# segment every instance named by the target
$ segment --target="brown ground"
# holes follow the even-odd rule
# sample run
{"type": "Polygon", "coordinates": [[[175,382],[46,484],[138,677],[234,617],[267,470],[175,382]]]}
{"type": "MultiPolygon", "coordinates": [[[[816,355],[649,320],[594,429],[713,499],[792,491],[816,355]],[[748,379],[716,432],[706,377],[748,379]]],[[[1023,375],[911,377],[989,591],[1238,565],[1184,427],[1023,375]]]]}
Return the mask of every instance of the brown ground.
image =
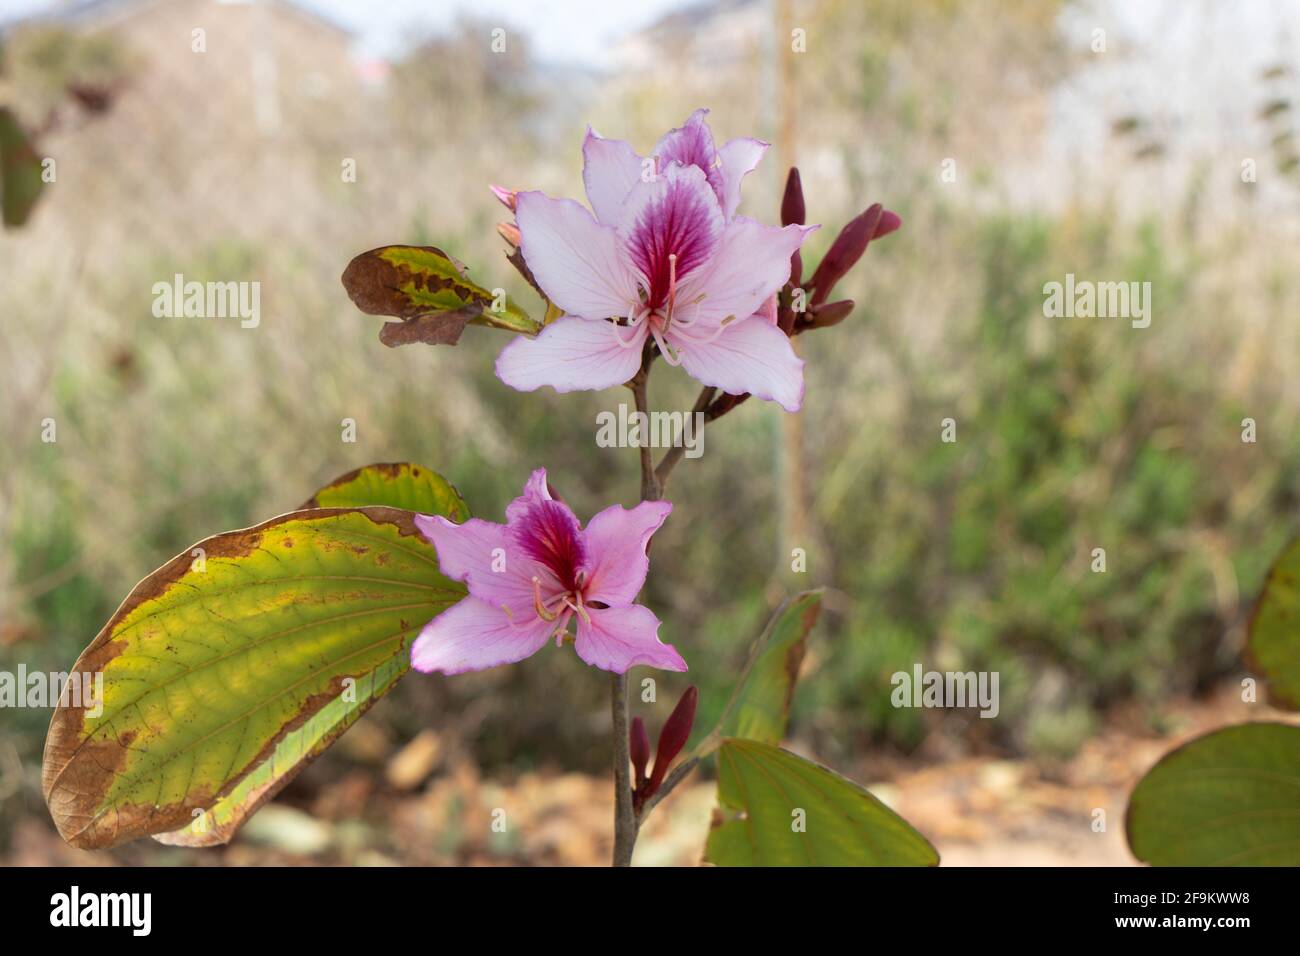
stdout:
{"type": "MultiPolygon", "coordinates": [[[[144,841],[110,854],[73,851],[60,841],[42,813],[32,813],[17,826],[8,864],[24,865],[190,862],[233,865],[279,864],[600,865],[609,860],[612,802],[607,778],[542,771],[523,774],[509,784],[481,778],[470,761],[456,758],[430,730],[387,758],[381,740],[368,740],[364,720],[339,743],[358,764],[314,782],[310,772],[283,800],[260,811],[230,847],[214,850],[175,850],[144,841]],[[492,829],[494,811],[504,811],[504,833],[492,829]]],[[[1168,735],[1143,732],[1136,711],[1112,714],[1105,729],[1068,762],[1051,765],[1023,759],[969,756],[917,768],[917,758],[880,761],[848,773],[909,819],[938,847],[945,865],[1133,865],[1122,831],[1127,794],[1141,774],[1168,749],[1198,734],[1226,724],[1265,719],[1289,719],[1262,705],[1241,703],[1237,685],[1229,683],[1208,699],[1176,706],[1167,713],[1168,735]],[[1093,810],[1106,810],[1105,832],[1093,832],[1093,810]]],[[[699,776],[681,787],[646,824],[635,859],[641,865],[692,865],[698,862],[714,801],[714,785],[699,776]]]]}

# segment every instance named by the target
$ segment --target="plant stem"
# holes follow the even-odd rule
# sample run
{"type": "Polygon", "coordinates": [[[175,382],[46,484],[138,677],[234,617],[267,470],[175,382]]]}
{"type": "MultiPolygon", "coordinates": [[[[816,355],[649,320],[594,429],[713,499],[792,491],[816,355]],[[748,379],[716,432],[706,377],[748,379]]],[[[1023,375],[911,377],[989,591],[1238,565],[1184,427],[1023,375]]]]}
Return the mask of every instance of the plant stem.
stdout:
{"type": "Polygon", "coordinates": [[[628,679],[625,673],[613,675],[611,704],[613,720],[615,787],[616,795],[615,818],[615,841],[612,864],[617,867],[630,866],[636,840],[638,821],[632,805],[632,786],[630,764],[627,689],[628,679]]]}
{"type": "MultiPolygon", "coordinates": [[[[613,676],[611,701],[613,722],[615,773],[615,839],[612,866],[630,866],[638,829],[638,818],[633,806],[633,796],[630,766],[629,721],[627,694],[628,677],[626,673],[613,676]]],[[[650,368],[654,358],[652,343],[648,342],[643,352],[641,367],[629,384],[633,394],[636,410],[648,414],[647,384],[650,368]]],[[[662,495],[662,486],[656,476],[651,451],[647,444],[640,447],[641,480],[641,501],[659,500],[662,495]]]]}
{"type": "MultiPolygon", "coordinates": [[[[673,469],[683,456],[685,452],[685,442],[680,445],[675,445],[667,450],[657,467],[653,471],[661,497],[667,480],[673,469]]],[[[691,412],[692,417],[698,413],[705,412],[704,424],[712,420],[706,410],[712,401],[716,390],[712,387],[705,386],[701,391],[691,412]]],[[[643,459],[643,482],[645,464],[643,459]]]]}
{"type": "Polygon", "coordinates": [[[638,829],[642,820],[647,817],[656,805],[662,800],[695,769],[699,762],[700,757],[692,757],[677,766],[665,779],[658,790],[645,801],[638,813],[636,819],[638,829]]]}
{"type": "MultiPolygon", "coordinates": [[[[652,452],[648,442],[639,445],[641,472],[641,501],[661,500],[663,493],[663,487],[654,467],[652,452]]],[[[629,384],[633,393],[636,411],[648,414],[647,386],[649,371],[649,359],[644,359],[641,369],[629,384]]]]}
{"type": "MultiPolygon", "coordinates": [[[[695,769],[699,762],[698,756],[687,759],[670,773],[657,791],[638,810],[634,809],[630,763],[629,716],[627,695],[628,679],[626,674],[613,675],[611,704],[614,740],[615,782],[615,838],[612,866],[630,866],[640,825],[655,806],[695,769]]],[[[656,468],[650,447],[647,442],[639,447],[641,472],[641,501],[662,500],[667,478],[684,453],[684,445],[670,448],[656,468]]],[[[648,378],[655,355],[653,343],[647,341],[639,371],[628,384],[633,394],[636,411],[648,414],[648,378]]],[[[708,410],[717,390],[707,386],[701,390],[691,413],[705,413],[705,423],[723,415],[730,407],[713,414],[708,410]]]]}

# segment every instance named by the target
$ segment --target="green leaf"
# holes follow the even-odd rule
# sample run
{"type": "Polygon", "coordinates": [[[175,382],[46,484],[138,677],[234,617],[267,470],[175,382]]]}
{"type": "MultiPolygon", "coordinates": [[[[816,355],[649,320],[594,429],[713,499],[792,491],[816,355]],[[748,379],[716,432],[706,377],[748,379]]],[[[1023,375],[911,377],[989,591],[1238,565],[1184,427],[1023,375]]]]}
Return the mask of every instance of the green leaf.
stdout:
{"type": "Polygon", "coordinates": [[[466,595],[464,586],[442,577],[435,552],[415,528],[411,511],[382,507],[294,511],[249,529],[217,535],[184,552],[139,583],[73,667],[73,673],[102,674],[102,693],[90,700],[65,692],[52,721],[44,752],[43,789],[58,830],[71,845],[86,848],[107,847],[149,834],[184,846],[227,842],[244,820],[334,740],[408,669],[410,642],[428,620],[466,595]]]}
{"type": "Polygon", "coordinates": [[[352,301],[366,314],[395,316],[403,321],[386,323],[380,331],[381,341],[390,346],[420,342],[455,345],[466,324],[484,325],[527,334],[535,334],[543,327],[508,297],[499,297],[468,279],[465,265],[433,246],[397,246],[376,247],[353,258],[341,279],[352,301]]]}
{"type": "Polygon", "coordinates": [[[784,737],[795,687],[805,652],[806,640],[820,613],[822,595],[820,591],[809,591],[793,596],[777,611],[751,649],[749,660],[714,733],[723,736],[744,738],[778,745],[784,737]]]}
{"type": "Polygon", "coordinates": [[[725,866],[937,866],[938,854],[920,833],[863,788],[821,766],[776,747],[752,740],[726,739],[718,750],[718,785],[719,803],[705,850],[706,861],[725,866]]]}
{"type": "Polygon", "coordinates": [[[400,508],[422,514],[440,514],[459,524],[470,517],[469,509],[454,486],[439,474],[412,463],[380,463],[366,466],[351,472],[328,484],[302,505],[301,509],[351,507],[378,505],[400,508]]]}
{"type": "Polygon", "coordinates": [[[0,108],[0,208],[5,226],[12,228],[23,225],[30,215],[44,187],[42,163],[26,133],[13,113],[5,108],[0,108]]]}
{"type": "Polygon", "coordinates": [[[1270,691],[1269,702],[1289,709],[1300,709],[1300,537],[1289,544],[1270,570],[1251,621],[1247,654],[1250,665],[1268,679],[1270,691]]]}
{"type": "Polygon", "coordinates": [[[1262,722],[1224,728],[1198,738],[1166,754],[1140,781],[1130,797],[1126,826],[1130,848],[1138,859],[1156,866],[1300,866],[1300,726],[1262,722]]]}

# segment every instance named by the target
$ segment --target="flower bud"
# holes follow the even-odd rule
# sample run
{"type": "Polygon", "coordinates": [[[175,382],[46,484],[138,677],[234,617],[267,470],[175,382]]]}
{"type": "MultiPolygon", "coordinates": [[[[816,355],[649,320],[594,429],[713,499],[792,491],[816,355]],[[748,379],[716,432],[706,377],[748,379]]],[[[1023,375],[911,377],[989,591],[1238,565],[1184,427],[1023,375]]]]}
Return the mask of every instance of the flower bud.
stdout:
{"type": "Polygon", "coordinates": [[[811,282],[815,289],[812,305],[824,301],[836,283],[847,273],[863,254],[879,226],[884,207],[875,203],[863,213],[851,220],[841,230],[815,272],[811,282]]]}
{"type": "Polygon", "coordinates": [[[516,211],[516,203],[517,191],[491,184],[490,188],[495,197],[512,212],[516,211]]]}
{"type": "Polygon", "coordinates": [[[781,221],[783,226],[793,224],[804,225],[806,220],[806,211],[800,176],[797,167],[791,167],[789,172],[781,205],[781,221]]]}
{"type": "Polygon", "coordinates": [[[647,732],[644,723],[640,717],[634,717],[629,733],[630,755],[634,771],[633,784],[633,789],[637,790],[647,778],[646,771],[650,755],[650,746],[647,732]]]}
{"type": "Polygon", "coordinates": [[[884,210],[874,233],[871,239],[878,239],[895,231],[902,226],[901,218],[895,213],[888,210],[884,210]]]}
{"type": "Polygon", "coordinates": [[[841,231],[818,267],[809,284],[814,290],[811,301],[812,305],[820,304],[827,299],[834,286],[856,263],[862,256],[871,240],[887,235],[901,227],[901,218],[896,214],[885,209],[879,204],[874,204],[863,213],[849,222],[841,231]]]}
{"type": "Polygon", "coordinates": [[[521,245],[521,234],[517,225],[513,223],[506,223],[502,222],[497,224],[497,230],[499,234],[504,239],[513,246],[518,247],[521,245]]]}
{"type": "Polygon", "coordinates": [[[826,328],[837,324],[847,318],[855,306],[854,300],[847,299],[813,306],[810,310],[806,328],[826,328]]]}
{"type": "Polygon", "coordinates": [[[647,796],[657,791],[663,780],[672,761],[686,744],[692,730],[698,699],[698,690],[693,684],[683,695],[661,730],[657,747],[653,771],[646,792],[647,796]]]}

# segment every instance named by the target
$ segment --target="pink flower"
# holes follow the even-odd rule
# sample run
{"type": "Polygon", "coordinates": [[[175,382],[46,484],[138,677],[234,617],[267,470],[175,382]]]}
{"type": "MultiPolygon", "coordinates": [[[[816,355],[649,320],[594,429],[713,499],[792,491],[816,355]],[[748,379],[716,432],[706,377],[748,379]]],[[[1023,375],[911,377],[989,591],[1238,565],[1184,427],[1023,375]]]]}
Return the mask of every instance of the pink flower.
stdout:
{"type": "Polygon", "coordinates": [[[616,504],[596,514],[584,530],[569,507],[549,494],[544,468],[533,472],[521,496],[507,506],[505,526],[473,518],[458,526],[441,516],[416,516],[415,523],[436,549],[443,574],[467,584],[470,595],[429,622],[412,646],[412,664],[418,671],[457,674],[515,662],[535,654],[553,635],[562,644],[571,618],[576,620],[575,652],[588,664],[621,674],[637,664],[684,672],[688,666],[674,648],[658,640],[659,619],[646,607],[633,603],[648,573],[647,542],[673,509],[668,501],[643,502],[629,511],[616,504]]]}
{"type": "Polygon", "coordinates": [[[576,201],[551,199],[539,192],[519,192],[515,198],[522,253],[536,281],[566,316],[548,325],[536,338],[517,338],[498,356],[497,373],[507,385],[526,392],[547,384],[560,392],[605,388],[628,381],[638,370],[645,341],[652,336],[664,358],[703,383],[733,394],[752,393],[796,412],[803,399],[803,364],[778,326],[754,314],[789,280],[792,255],[816,226],[768,226],[736,214],[742,177],[755,168],[768,144],[752,139],[735,139],[716,149],[702,109],[695,112],[683,126],[666,134],[645,161],[625,142],[601,138],[589,129],[583,146],[585,190],[595,216],[576,201]]]}

